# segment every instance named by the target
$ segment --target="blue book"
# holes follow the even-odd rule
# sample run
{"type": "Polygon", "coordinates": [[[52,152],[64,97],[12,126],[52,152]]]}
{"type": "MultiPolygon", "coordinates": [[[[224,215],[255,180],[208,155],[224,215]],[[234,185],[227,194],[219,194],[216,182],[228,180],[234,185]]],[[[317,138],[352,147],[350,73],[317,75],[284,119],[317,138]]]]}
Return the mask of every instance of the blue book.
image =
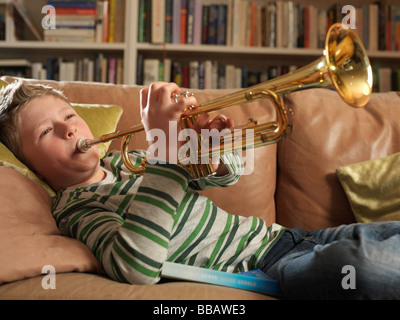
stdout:
{"type": "Polygon", "coordinates": [[[217,44],[220,45],[226,45],[227,16],[227,5],[219,5],[218,12],[218,20],[217,39],[217,44]]]}
{"type": "Polygon", "coordinates": [[[260,270],[259,269],[242,273],[232,273],[204,268],[169,262],[164,262],[161,274],[162,277],[183,280],[193,281],[231,287],[248,290],[270,295],[279,296],[281,295],[280,285],[278,281],[273,280],[260,270]]]}
{"type": "Polygon", "coordinates": [[[52,5],[56,8],[95,8],[97,7],[96,0],[73,1],[58,0],[51,0],[47,2],[48,5],[52,5]]]}
{"type": "Polygon", "coordinates": [[[212,44],[215,45],[217,44],[218,24],[218,8],[219,8],[217,4],[211,4],[209,8],[209,12],[208,33],[208,44],[212,44]]]}

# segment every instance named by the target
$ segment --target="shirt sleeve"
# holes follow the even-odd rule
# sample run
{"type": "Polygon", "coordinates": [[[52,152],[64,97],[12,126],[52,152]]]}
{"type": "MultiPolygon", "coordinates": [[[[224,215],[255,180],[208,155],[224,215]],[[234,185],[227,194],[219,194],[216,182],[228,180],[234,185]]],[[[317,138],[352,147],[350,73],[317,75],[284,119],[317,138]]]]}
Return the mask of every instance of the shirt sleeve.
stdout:
{"type": "Polygon", "coordinates": [[[133,194],[123,194],[122,190],[128,185],[116,185],[109,194],[99,196],[94,192],[91,197],[79,196],[77,200],[71,199],[68,204],[60,210],[53,213],[61,231],[66,235],[77,238],[89,247],[101,263],[106,273],[112,278],[118,281],[133,284],[153,284],[159,282],[162,265],[167,258],[169,241],[176,216],[176,211],[188,188],[189,178],[187,171],[176,165],[164,164],[148,164],[137,191],[133,194]]]}
{"type": "Polygon", "coordinates": [[[226,187],[234,184],[238,182],[243,172],[244,168],[243,160],[240,154],[235,153],[233,154],[228,154],[221,156],[221,160],[227,168],[229,173],[223,176],[210,176],[202,178],[195,180],[191,180],[189,185],[192,189],[199,190],[203,190],[214,187],[226,187]]]}

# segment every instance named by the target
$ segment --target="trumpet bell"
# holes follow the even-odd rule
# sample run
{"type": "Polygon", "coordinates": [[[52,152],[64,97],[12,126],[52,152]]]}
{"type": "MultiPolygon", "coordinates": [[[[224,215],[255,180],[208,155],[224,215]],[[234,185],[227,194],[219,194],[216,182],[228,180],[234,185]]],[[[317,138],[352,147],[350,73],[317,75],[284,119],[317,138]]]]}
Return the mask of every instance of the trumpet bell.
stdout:
{"type": "Polygon", "coordinates": [[[353,107],[362,107],[366,105],[372,92],[373,78],[371,66],[365,49],[361,41],[355,32],[350,29],[343,29],[341,24],[334,24],[327,33],[324,55],[332,83],[339,94],[346,103],[353,107]]]}

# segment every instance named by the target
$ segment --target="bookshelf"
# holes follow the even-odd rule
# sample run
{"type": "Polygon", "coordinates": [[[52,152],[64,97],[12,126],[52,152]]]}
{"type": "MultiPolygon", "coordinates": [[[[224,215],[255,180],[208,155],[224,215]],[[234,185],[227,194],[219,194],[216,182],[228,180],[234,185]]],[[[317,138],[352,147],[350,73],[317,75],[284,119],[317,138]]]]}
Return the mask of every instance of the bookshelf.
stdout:
{"type": "MultiPolygon", "coordinates": [[[[163,44],[158,40],[154,41],[148,36],[153,31],[147,31],[147,36],[138,35],[137,52],[144,66],[144,60],[160,60],[161,68],[165,58],[180,61],[182,66],[189,67],[189,71],[182,71],[187,77],[193,73],[189,63],[194,60],[203,61],[211,60],[226,66],[226,74],[232,76],[232,72],[227,73],[228,68],[233,66],[237,69],[243,69],[242,74],[246,72],[253,78],[251,83],[247,80],[248,85],[264,80],[291,69],[305,65],[321,56],[323,49],[321,44],[324,40],[326,32],[319,21],[322,11],[325,19],[322,23],[325,27],[333,12],[338,16],[333,22],[340,22],[345,15],[338,11],[345,5],[337,1],[328,0],[323,2],[306,0],[298,1],[244,1],[248,3],[244,10],[236,9],[235,5],[243,1],[209,0],[203,0],[203,13],[205,5],[215,4],[226,5],[233,16],[227,17],[226,22],[232,28],[226,32],[226,45],[220,45],[210,44],[201,40],[189,45],[177,37],[172,40],[166,36],[163,44]],[[268,44],[268,39],[255,43],[256,35],[262,32],[267,34],[268,26],[263,29],[259,25],[259,31],[256,26],[268,20],[269,12],[262,12],[271,3],[275,3],[275,29],[280,24],[281,30],[288,28],[285,32],[276,32],[274,45],[268,44]],[[238,26],[246,25],[246,21],[240,23],[240,19],[244,20],[242,10],[247,13],[247,24],[246,35],[239,41],[232,30],[235,29],[235,19],[239,20],[238,26]],[[292,42],[298,38],[300,25],[304,25],[306,20],[305,11],[307,7],[309,34],[308,42],[306,46],[306,32],[302,33],[303,43],[292,42]],[[253,73],[261,70],[255,79],[253,73]],[[248,41],[248,37],[253,37],[252,41],[248,41]],[[265,19],[256,16],[261,14],[265,19]],[[258,6],[254,11],[253,5],[258,6]],[[278,11],[281,12],[278,19],[278,11]]],[[[389,82],[391,89],[382,86],[381,90],[400,90],[398,85],[400,75],[400,52],[386,36],[382,36],[378,21],[383,21],[389,7],[400,6],[400,1],[379,1],[379,6],[374,3],[378,1],[361,1],[353,0],[344,3],[353,5],[356,9],[357,30],[367,30],[360,34],[368,52],[372,65],[376,72],[376,79],[383,76],[391,78],[389,82]],[[387,49],[385,41],[391,44],[387,49]],[[364,15],[368,15],[368,19],[363,19],[364,15]],[[381,38],[385,40],[381,45],[381,38]]],[[[146,83],[146,72],[143,72],[138,80],[146,83]]],[[[139,32],[144,29],[139,18],[139,32]]],[[[175,33],[179,32],[177,27],[172,23],[175,33]]],[[[375,91],[380,90],[377,80],[375,91]]],[[[190,79],[182,85],[192,84],[190,79]]],[[[214,27],[214,33],[218,33],[218,27],[214,27]]],[[[172,18],[174,22],[175,14],[172,9],[172,18]]],[[[141,10],[141,0],[139,0],[139,13],[141,10]]],[[[233,73],[235,78],[242,73],[237,73],[233,73]]],[[[192,29],[196,28],[195,21],[192,29]]],[[[400,19],[396,16],[396,23],[400,19]]],[[[158,69],[152,65],[153,70],[158,69]]],[[[400,14],[399,8],[396,14],[400,14]]],[[[196,20],[195,10],[193,14],[196,20]]],[[[391,20],[395,20],[390,14],[391,20]]],[[[156,77],[150,76],[150,80],[156,77]]],[[[199,67],[195,65],[194,70],[199,67]]],[[[140,63],[136,66],[140,68],[140,63]]]]}
{"type": "MultiPolygon", "coordinates": [[[[42,26],[42,21],[45,17],[47,13],[42,13],[42,8],[47,5],[59,2],[60,1],[34,0],[18,0],[26,11],[32,24],[39,32],[44,41],[39,41],[34,35],[28,26],[24,24],[23,39],[16,39],[7,32],[4,40],[0,40],[0,60],[14,60],[17,62],[24,59],[32,62],[32,72],[36,64],[41,64],[44,68],[48,67],[49,59],[53,59],[59,63],[63,62],[65,65],[74,63],[75,67],[74,73],[65,76],[60,79],[61,75],[57,76],[57,80],[72,80],[71,77],[77,80],[91,81],[89,80],[118,83],[129,83],[129,70],[135,66],[130,65],[129,52],[130,47],[127,40],[129,32],[124,32],[130,29],[130,16],[132,2],[124,0],[112,0],[115,3],[124,3],[125,7],[123,13],[114,15],[116,18],[122,17],[121,22],[124,31],[118,39],[115,35],[113,42],[108,39],[98,39],[94,38],[93,41],[78,41],[79,35],[75,34],[71,39],[61,39],[64,41],[46,41],[46,31],[50,32],[53,30],[44,30],[42,26]],[[101,74],[97,74],[98,78],[94,78],[95,74],[95,65],[100,63],[103,62],[103,68],[108,69],[101,74]],[[113,59],[115,66],[115,76],[111,79],[109,67],[113,59]],[[107,67],[104,66],[105,60],[107,60],[107,67]],[[86,74],[88,69],[90,74],[86,74]]],[[[87,18],[92,20],[95,29],[99,22],[99,8],[95,13],[85,12],[82,20],[87,18]]],[[[78,3],[88,4],[98,8],[100,3],[110,3],[111,0],[87,0],[83,1],[75,1],[78,3]]],[[[0,17],[1,19],[2,7],[11,6],[14,0],[0,0],[0,17]]],[[[64,17],[64,24],[75,23],[74,18],[64,17]]],[[[56,7],[56,18],[61,18],[61,15],[67,16],[63,13],[59,15],[56,7]]],[[[93,10],[84,7],[83,10],[93,10]]],[[[6,23],[6,27],[11,25],[6,23]]],[[[52,80],[56,77],[50,77],[52,80]]],[[[59,67],[61,74],[61,67],[59,67]]]]}
{"type": "MultiPolygon", "coordinates": [[[[250,71],[270,70],[277,66],[284,66],[284,72],[294,66],[302,66],[313,61],[322,54],[322,48],[314,45],[306,48],[286,45],[270,46],[261,46],[239,43],[233,43],[232,28],[226,28],[226,45],[221,45],[197,43],[193,44],[183,43],[166,43],[165,37],[155,34],[153,39],[140,39],[139,34],[143,28],[140,24],[141,0],[126,0],[124,15],[124,37],[122,42],[116,43],[103,42],[99,43],[53,42],[37,41],[28,29],[26,40],[0,40],[0,59],[25,59],[34,63],[40,62],[44,64],[48,57],[61,57],[66,60],[82,59],[89,58],[93,60],[100,54],[106,57],[112,57],[123,61],[122,82],[126,84],[135,84],[143,80],[143,64],[144,60],[168,61],[172,64],[178,62],[187,69],[193,61],[201,62],[210,61],[215,62],[220,66],[232,66],[250,71]]],[[[400,70],[400,49],[385,50],[371,49],[366,48],[373,67],[377,70],[382,69],[395,71],[400,70]]],[[[44,16],[41,12],[42,7],[47,4],[47,0],[18,0],[25,3],[26,8],[34,26],[43,34],[41,22],[44,16]]],[[[327,10],[336,4],[339,9],[343,6],[340,1],[328,0],[324,1],[310,0],[293,0],[292,5],[302,4],[302,8],[312,6],[317,10],[327,10]]],[[[202,5],[209,4],[228,4],[228,10],[232,10],[235,0],[202,0],[202,5]]],[[[377,2],[373,0],[363,1],[359,0],[354,0],[345,2],[356,7],[377,2]]],[[[378,1],[384,9],[386,4],[392,6],[396,5],[400,6],[400,0],[389,0],[385,1],[378,1]]],[[[155,8],[166,8],[166,0],[151,0],[155,8]]],[[[261,0],[255,0],[254,3],[262,6],[271,1],[261,0]]],[[[3,3],[11,0],[0,0],[0,9],[3,3]]],[[[252,4],[253,0],[240,0],[246,2],[252,4]]],[[[152,25],[150,25],[147,32],[152,32],[152,25]]],[[[286,5],[291,1],[281,0],[286,5]]],[[[314,32],[321,28],[313,27],[314,32]]],[[[227,24],[231,25],[233,23],[230,19],[227,24]]],[[[259,16],[257,21],[262,21],[259,16]]],[[[166,28],[165,22],[162,28],[166,28]]],[[[399,90],[396,84],[395,90],[399,90]]],[[[345,15],[341,14],[340,19],[345,15]]],[[[166,41],[172,42],[172,39],[166,41]]]]}

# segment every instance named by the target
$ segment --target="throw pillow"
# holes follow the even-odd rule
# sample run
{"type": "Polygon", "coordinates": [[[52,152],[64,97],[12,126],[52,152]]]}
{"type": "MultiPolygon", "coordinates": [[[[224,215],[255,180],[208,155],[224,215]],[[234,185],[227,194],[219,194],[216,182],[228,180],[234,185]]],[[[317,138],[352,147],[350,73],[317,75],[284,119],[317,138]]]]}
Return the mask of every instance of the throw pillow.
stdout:
{"type": "Polygon", "coordinates": [[[1,221],[0,228],[0,283],[15,281],[27,278],[41,276],[43,266],[52,265],[57,273],[68,272],[88,272],[101,273],[102,269],[98,261],[88,247],[78,240],[62,236],[51,213],[51,198],[46,191],[27,177],[12,169],[0,166],[0,208],[0,217],[1,221]]]}
{"type": "Polygon", "coordinates": [[[349,201],[357,222],[366,222],[396,220],[400,220],[400,152],[386,157],[362,162],[343,167],[337,169],[337,174],[349,201]]]}

